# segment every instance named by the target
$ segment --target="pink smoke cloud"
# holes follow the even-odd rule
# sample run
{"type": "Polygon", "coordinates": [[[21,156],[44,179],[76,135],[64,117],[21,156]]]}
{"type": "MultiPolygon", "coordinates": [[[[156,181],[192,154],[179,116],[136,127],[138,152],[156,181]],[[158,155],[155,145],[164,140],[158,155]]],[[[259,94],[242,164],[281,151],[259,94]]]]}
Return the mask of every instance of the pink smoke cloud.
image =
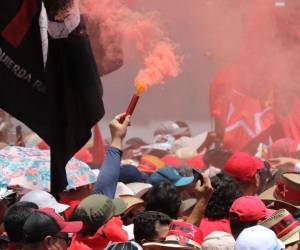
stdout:
{"type": "Polygon", "coordinates": [[[153,85],[163,83],[164,79],[171,77],[176,77],[180,72],[180,64],[178,58],[175,54],[175,49],[172,43],[168,41],[162,41],[157,43],[153,50],[149,54],[144,60],[145,69],[140,70],[137,76],[135,81],[137,85],[141,83],[145,85],[146,89],[153,85]]]}
{"type": "Polygon", "coordinates": [[[168,37],[163,27],[159,13],[155,12],[143,12],[133,9],[135,1],[113,0],[81,0],[81,12],[88,17],[89,22],[93,24],[89,26],[89,33],[92,38],[92,42],[96,58],[97,64],[101,64],[100,70],[105,73],[109,73],[118,68],[122,64],[125,55],[134,55],[141,58],[144,64],[136,79],[139,81],[144,80],[147,88],[155,84],[163,83],[166,78],[171,77],[175,77],[179,74],[181,57],[176,55],[175,45],[168,37]],[[134,52],[127,50],[134,48],[134,52]]]}

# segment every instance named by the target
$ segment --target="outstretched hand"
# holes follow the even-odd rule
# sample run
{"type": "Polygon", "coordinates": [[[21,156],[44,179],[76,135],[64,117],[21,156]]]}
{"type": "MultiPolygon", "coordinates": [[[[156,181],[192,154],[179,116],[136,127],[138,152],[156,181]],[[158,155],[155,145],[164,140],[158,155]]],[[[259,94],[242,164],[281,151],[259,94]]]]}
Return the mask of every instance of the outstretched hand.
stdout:
{"type": "Polygon", "coordinates": [[[128,128],[130,124],[130,116],[126,116],[126,117],[123,123],[120,123],[120,118],[125,115],[123,114],[125,113],[117,115],[110,123],[109,126],[112,139],[112,143],[111,146],[121,149],[123,141],[127,133],[128,128]]]}

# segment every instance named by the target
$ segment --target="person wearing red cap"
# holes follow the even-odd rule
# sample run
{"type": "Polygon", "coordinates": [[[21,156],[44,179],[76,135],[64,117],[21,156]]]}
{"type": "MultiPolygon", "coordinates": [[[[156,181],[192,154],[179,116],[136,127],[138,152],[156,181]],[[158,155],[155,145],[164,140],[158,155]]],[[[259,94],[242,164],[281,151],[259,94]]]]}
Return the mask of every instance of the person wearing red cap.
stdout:
{"type": "Polygon", "coordinates": [[[261,170],[264,168],[264,162],[258,158],[247,154],[242,152],[235,152],[226,162],[224,168],[224,172],[234,177],[240,184],[240,191],[245,195],[256,195],[260,187],[261,183],[259,172],[261,170]]]}
{"type": "Polygon", "coordinates": [[[68,233],[76,233],[80,231],[83,227],[83,223],[79,221],[67,222],[52,209],[48,208],[38,210],[34,211],[27,219],[23,227],[23,250],[66,250],[68,246],[67,244],[68,238],[68,233]]]}
{"type": "Polygon", "coordinates": [[[229,212],[230,224],[233,236],[237,238],[240,233],[246,228],[254,226],[258,224],[258,222],[264,220],[269,217],[276,212],[276,210],[268,209],[262,201],[258,196],[245,196],[239,198],[234,201],[231,207],[229,212]]]}

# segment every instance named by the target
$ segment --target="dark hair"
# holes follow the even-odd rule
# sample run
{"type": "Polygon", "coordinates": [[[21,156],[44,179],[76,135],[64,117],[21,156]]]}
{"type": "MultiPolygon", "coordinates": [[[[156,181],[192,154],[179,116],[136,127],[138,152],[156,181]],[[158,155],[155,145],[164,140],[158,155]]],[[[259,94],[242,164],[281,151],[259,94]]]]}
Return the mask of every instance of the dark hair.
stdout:
{"type": "Polygon", "coordinates": [[[215,176],[211,178],[212,188],[213,186],[214,191],[205,211],[205,216],[209,218],[218,219],[229,218],[229,211],[232,204],[236,199],[242,196],[241,192],[239,190],[239,185],[237,181],[233,177],[229,176],[224,173],[220,173],[215,176]]]}
{"type": "Polygon", "coordinates": [[[17,202],[6,210],[4,217],[4,224],[5,230],[11,242],[17,243],[21,243],[22,241],[22,232],[24,224],[26,220],[34,210],[35,209],[39,209],[37,205],[31,202],[17,202]]]}
{"type": "Polygon", "coordinates": [[[54,236],[58,234],[61,230],[55,219],[43,212],[39,211],[35,211],[31,213],[31,214],[27,219],[23,227],[23,243],[28,244],[37,243],[42,241],[45,237],[49,235],[54,236]]]}
{"type": "Polygon", "coordinates": [[[234,235],[235,240],[243,230],[250,227],[257,225],[258,222],[257,221],[247,222],[241,222],[238,215],[234,213],[230,214],[230,225],[232,233],[233,237],[234,235]]]}
{"type": "Polygon", "coordinates": [[[145,202],[145,207],[146,211],[156,211],[164,213],[171,217],[171,218],[176,219],[178,215],[181,204],[181,200],[179,191],[177,190],[175,185],[171,183],[167,182],[161,182],[150,189],[146,197],[145,202]]]}
{"type": "Polygon", "coordinates": [[[135,241],[140,244],[142,243],[142,240],[147,240],[151,241],[157,234],[155,227],[156,223],[158,222],[162,225],[169,225],[172,221],[170,217],[163,213],[154,211],[148,211],[139,215],[135,218],[133,222],[134,224],[134,233],[135,241]]]}

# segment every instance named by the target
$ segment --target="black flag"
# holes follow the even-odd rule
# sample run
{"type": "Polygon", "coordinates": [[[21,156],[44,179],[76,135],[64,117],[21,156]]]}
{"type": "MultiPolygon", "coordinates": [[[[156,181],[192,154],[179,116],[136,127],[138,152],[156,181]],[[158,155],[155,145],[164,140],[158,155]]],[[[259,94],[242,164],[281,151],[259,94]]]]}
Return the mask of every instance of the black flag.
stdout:
{"type": "Polygon", "coordinates": [[[104,108],[102,100],[102,87],[86,31],[83,22],[65,39],[53,39],[49,36],[47,67],[44,68],[41,37],[39,23],[39,17],[41,9],[41,0],[10,0],[8,1],[0,1],[0,107],[26,124],[51,146],[51,192],[56,195],[67,185],[65,166],[69,159],[84,145],[91,135],[91,128],[104,116],[104,108]]]}

